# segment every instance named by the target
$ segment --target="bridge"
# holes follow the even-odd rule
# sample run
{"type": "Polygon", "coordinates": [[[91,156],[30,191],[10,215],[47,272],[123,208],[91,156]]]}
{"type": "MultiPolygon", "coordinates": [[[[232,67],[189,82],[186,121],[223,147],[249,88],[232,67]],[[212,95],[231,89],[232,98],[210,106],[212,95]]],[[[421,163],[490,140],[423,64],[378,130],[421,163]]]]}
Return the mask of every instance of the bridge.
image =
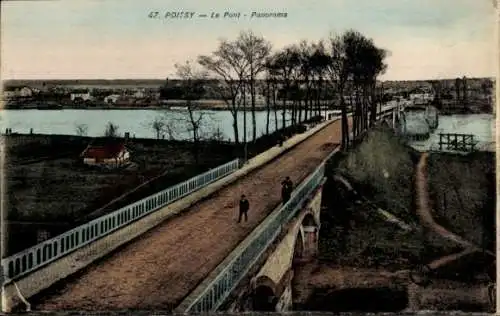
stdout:
{"type": "MultiPolygon", "coordinates": [[[[4,279],[2,286],[2,312],[10,312],[17,307],[33,310],[163,310],[183,312],[202,312],[220,310],[286,310],[291,304],[290,282],[293,276],[293,263],[313,257],[316,251],[319,230],[322,187],[325,180],[325,163],[339,150],[341,137],[341,122],[338,116],[287,140],[282,147],[274,147],[243,164],[236,159],[179,184],[110,213],[2,260],[4,279]],[[288,175],[297,185],[289,201],[283,206],[280,199],[280,180],[288,175]],[[241,194],[246,194],[250,202],[249,221],[236,223],[237,204],[241,194]]],[[[401,109],[392,105],[382,107],[378,117],[394,125],[401,109]]]]}

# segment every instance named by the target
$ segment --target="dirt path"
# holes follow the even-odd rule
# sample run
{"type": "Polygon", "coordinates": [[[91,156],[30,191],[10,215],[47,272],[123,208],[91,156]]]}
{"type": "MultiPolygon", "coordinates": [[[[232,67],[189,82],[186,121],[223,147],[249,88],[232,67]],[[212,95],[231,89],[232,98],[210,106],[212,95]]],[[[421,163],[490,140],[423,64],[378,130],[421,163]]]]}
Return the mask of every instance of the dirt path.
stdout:
{"type": "Polygon", "coordinates": [[[341,141],[341,121],[335,121],[281,157],[217,193],[210,199],[196,204],[184,215],[165,222],[113,255],[105,261],[93,266],[83,275],[66,282],[63,288],[45,294],[43,299],[33,304],[37,310],[86,310],[91,311],[125,309],[172,309],[212,271],[240,241],[244,239],[280,202],[280,180],[287,175],[297,184],[304,179],[341,141]],[[249,222],[241,224],[236,223],[238,199],[242,192],[246,194],[250,202],[249,222]]]}
{"type": "Polygon", "coordinates": [[[455,242],[467,248],[472,247],[477,248],[473,244],[463,239],[459,236],[449,231],[435,222],[431,214],[428,186],[426,171],[428,156],[429,154],[426,152],[422,154],[417,167],[416,174],[417,208],[417,213],[420,218],[422,224],[428,228],[433,230],[441,236],[447,239],[455,242]]]}

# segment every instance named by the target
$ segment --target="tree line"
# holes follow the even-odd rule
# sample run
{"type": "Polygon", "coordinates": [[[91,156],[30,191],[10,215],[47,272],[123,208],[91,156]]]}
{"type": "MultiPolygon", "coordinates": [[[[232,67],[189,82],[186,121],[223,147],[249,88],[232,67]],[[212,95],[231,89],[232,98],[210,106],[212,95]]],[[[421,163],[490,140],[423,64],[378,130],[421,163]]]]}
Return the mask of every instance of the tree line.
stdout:
{"type": "MultiPolygon", "coordinates": [[[[354,136],[358,135],[375,121],[380,96],[376,89],[377,77],[386,70],[385,59],[388,51],[376,46],[373,40],[354,30],[348,30],[341,34],[330,34],[328,38],[317,41],[303,41],[274,51],[270,42],[251,31],[242,31],[235,40],[220,39],[217,49],[210,54],[199,56],[195,62],[191,61],[176,66],[178,75],[183,79],[182,88],[176,92],[180,98],[185,100],[193,127],[199,126],[199,121],[193,117],[192,111],[196,106],[195,100],[200,98],[207,89],[211,89],[210,93],[223,100],[232,117],[232,126],[236,144],[240,144],[239,116],[243,115],[243,143],[247,143],[247,112],[251,114],[251,142],[257,140],[256,109],[257,95],[264,96],[267,114],[266,133],[269,134],[269,125],[272,119],[277,129],[300,124],[314,117],[319,117],[323,108],[340,108],[342,119],[342,144],[344,148],[349,144],[348,112],[353,111],[352,130],[354,136]],[[291,119],[287,121],[285,112],[290,113],[291,119]],[[344,95],[349,95],[348,101],[344,95]],[[281,117],[277,114],[281,110],[281,117]]],[[[194,131],[196,142],[198,137],[194,131]]]]}

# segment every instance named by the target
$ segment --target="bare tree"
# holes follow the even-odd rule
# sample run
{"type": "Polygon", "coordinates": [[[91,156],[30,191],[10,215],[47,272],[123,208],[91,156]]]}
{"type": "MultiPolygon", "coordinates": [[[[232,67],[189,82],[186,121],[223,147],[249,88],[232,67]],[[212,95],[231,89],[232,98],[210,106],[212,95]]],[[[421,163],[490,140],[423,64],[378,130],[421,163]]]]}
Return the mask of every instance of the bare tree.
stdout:
{"type": "Polygon", "coordinates": [[[206,69],[212,75],[220,81],[216,88],[216,92],[225,103],[233,118],[233,127],[235,143],[239,145],[238,114],[241,105],[237,101],[238,94],[240,93],[247,67],[247,64],[241,52],[235,43],[225,40],[221,40],[217,49],[211,56],[199,56],[198,63],[206,69]]]}
{"type": "MultiPolygon", "coordinates": [[[[313,78],[314,78],[314,98],[316,102],[317,114],[321,115],[322,100],[324,100],[325,96],[325,78],[331,59],[327,52],[323,41],[320,41],[312,46],[314,50],[312,55],[310,56],[310,60],[313,78]]],[[[325,116],[326,119],[326,113],[325,116]]]]}
{"type": "Polygon", "coordinates": [[[350,71],[349,59],[347,58],[346,35],[341,36],[331,33],[329,40],[329,47],[331,60],[329,66],[326,70],[329,80],[327,81],[331,84],[330,88],[337,90],[339,97],[341,110],[342,132],[342,148],[347,149],[349,145],[349,130],[347,114],[347,104],[346,106],[344,95],[349,78],[349,69],[350,71]]]}
{"type": "Polygon", "coordinates": [[[175,122],[172,118],[171,111],[162,109],[158,111],[158,115],[151,121],[145,123],[143,127],[148,128],[153,130],[157,139],[164,139],[166,135],[170,141],[176,139],[175,122]]]}
{"type": "Polygon", "coordinates": [[[466,75],[465,77],[464,75],[461,81],[462,85],[462,100],[464,101],[464,105],[467,100],[468,94],[468,87],[466,75]]]}
{"type": "Polygon", "coordinates": [[[154,131],[156,135],[156,139],[160,139],[162,137],[165,127],[166,124],[164,119],[160,117],[155,117],[153,121],[150,124],[150,126],[154,131]]]}
{"type": "Polygon", "coordinates": [[[109,137],[117,137],[118,135],[118,126],[111,122],[108,122],[105,129],[104,136],[109,137]]]}
{"type": "MultiPolygon", "coordinates": [[[[304,89],[302,95],[304,103],[304,120],[308,120],[308,113],[312,108],[312,91],[314,83],[314,67],[312,62],[312,58],[315,50],[315,46],[306,42],[307,41],[301,41],[299,48],[299,56],[300,60],[299,71],[301,85],[300,86],[300,90],[304,89]]],[[[302,119],[302,110],[301,101],[299,98],[298,119],[299,123],[302,119]]]]}
{"type": "Polygon", "coordinates": [[[199,110],[195,101],[199,100],[203,94],[204,90],[204,84],[206,84],[207,75],[206,72],[195,69],[191,63],[188,61],[184,64],[176,64],[175,66],[177,74],[183,81],[183,96],[182,98],[187,109],[187,113],[185,117],[181,119],[186,123],[187,129],[191,136],[191,140],[193,144],[192,150],[195,161],[197,165],[200,163],[200,142],[202,137],[200,130],[204,121],[204,113],[199,110]]]}
{"type": "Polygon", "coordinates": [[[76,134],[79,136],[87,136],[88,132],[88,125],[84,124],[78,124],[75,126],[76,134]]]}
{"type": "Polygon", "coordinates": [[[245,61],[248,66],[248,72],[247,74],[250,91],[252,118],[252,141],[255,142],[256,138],[256,111],[255,107],[256,87],[256,80],[259,75],[260,74],[265,71],[267,58],[269,57],[271,50],[271,44],[261,36],[257,36],[250,31],[245,32],[241,32],[236,42],[236,47],[241,51],[241,55],[243,56],[245,61]]]}
{"type": "Polygon", "coordinates": [[[294,70],[297,66],[299,61],[299,55],[296,46],[288,46],[278,52],[271,57],[268,65],[269,71],[275,80],[276,88],[278,88],[278,82],[280,83],[282,100],[282,128],[286,128],[286,121],[287,101],[291,98],[289,98],[292,82],[292,77],[294,70]]]}
{"type": "Polygon", "coordinates": [[[461,95],[460,97],[461,91],[461,80],[460,78],[456,78],[455,81],[455,86],[454,84],[456,96],[455,101],[456,99],[456,105],[457,103],[458,105],[461,100],[461,95]]]}

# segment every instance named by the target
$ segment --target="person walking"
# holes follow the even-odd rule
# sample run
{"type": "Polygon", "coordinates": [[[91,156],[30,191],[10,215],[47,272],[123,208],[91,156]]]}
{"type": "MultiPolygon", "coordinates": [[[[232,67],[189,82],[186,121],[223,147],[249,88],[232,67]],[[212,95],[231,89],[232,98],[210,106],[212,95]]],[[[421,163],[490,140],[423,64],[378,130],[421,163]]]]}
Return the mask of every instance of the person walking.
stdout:
{"type": "Polygon", "coordinates": [[[245,195],[243,194],[241,197],[239,204],[239,212],[238,223],[240,223],[243,216],[244,214],[245,219],[245,223],[248,219],[247,213],[249,209],[249,201],[247,200],[245,195]]]}
{"type": "Polygon", "coordinates": [[[293,190],[293,183],[289,176],[287,176],[285,180],[286,183],[289,190],[290,190],[290,195],[293,190]]]}
{"type": "Polygon", "coordinates": [[[285,180],[283,181],[282,182],[282,196],[283,204],[286,204],[290,198],[293,190],[293,183],[289,177],[287,176],[285,180]]]}
{"type": "Polygon", "coordinates": [[[283,147],[283,145],[285,138],[283,134],[279,134],[278,139],[278,145],[279,147],[283,147]]]}

